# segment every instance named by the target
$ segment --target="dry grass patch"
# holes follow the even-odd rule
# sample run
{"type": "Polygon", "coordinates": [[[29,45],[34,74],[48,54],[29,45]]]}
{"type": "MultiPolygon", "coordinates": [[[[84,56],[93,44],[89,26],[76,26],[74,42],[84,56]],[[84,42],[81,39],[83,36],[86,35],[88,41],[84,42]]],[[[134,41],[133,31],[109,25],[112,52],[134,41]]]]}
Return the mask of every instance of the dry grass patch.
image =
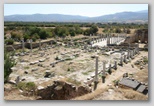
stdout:
{"type": "Polygon", "coordinates": [[[145,95],[131,89],[119,89],[119,91],[121,91],[124,97],[131,100],[148,100],[148,96],[145,95]]]}
{"type": "Polygon", "coordinates": [[[94,99],[94,98],[107,90],[107,88],[101,89],[103,88],[97,88],[96,90],[91,93],[85,94],[85,95],[74,98],[71,100],[90,100],[94,99]]]}

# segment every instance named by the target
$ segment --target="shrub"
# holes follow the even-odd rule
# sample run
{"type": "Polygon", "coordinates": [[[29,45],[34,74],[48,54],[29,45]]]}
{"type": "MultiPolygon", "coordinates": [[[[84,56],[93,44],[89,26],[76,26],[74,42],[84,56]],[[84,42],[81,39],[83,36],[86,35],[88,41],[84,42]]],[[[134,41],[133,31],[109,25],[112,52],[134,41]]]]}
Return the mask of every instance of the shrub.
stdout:
{"type": "Polygon", "coordinates": [[[10,39],[6,39],[8,40],[5,40],[5,44],[10,45],[14,44],[14,40],[10,39]]]}
{"type": "Polygon", "coordinates": [[[67,71],[70,71],[70,69],[69,67],[67,71]]]}
{"type": "Polygon", "coordinates": [[[11,58],[10,57],[14,52],[11,54],[11,51],[10,53],[5,50],[7,49],[4,49],[4,82],[7,82],[8,78],[12,71],[11,72],[11,67],[12,67],[16,64],[15,60],[14,60],[11,58]]]}

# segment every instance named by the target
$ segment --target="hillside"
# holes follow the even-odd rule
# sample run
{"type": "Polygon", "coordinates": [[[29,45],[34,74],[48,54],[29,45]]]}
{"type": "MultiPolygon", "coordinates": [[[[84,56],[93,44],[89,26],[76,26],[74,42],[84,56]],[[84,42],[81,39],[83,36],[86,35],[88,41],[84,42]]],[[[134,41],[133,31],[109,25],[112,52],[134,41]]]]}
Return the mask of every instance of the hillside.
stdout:
{"type": "Polygon", "coordinates": [[[23,15],[14,15],[4,16],[4,21],[15,21],[32,22],[148,22],[148,10],[142,10],[144,11],[132,12],[123,12],[112,14],[106,15],[95,17],[90,17],[75,15],[71,15],[55,14],[39,14],[23,15]]]}

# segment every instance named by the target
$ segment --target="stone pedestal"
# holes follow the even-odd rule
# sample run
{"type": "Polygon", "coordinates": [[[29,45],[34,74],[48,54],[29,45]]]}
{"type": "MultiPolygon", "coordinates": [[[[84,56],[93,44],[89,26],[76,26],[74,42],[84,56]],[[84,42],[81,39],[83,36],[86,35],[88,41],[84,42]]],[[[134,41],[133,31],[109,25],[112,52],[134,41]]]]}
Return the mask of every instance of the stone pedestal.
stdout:
{"type": "Polygon", "coordinates": [[[94,81],[94,90],[98,89],[97,88],[98,81],[94,81]]]}

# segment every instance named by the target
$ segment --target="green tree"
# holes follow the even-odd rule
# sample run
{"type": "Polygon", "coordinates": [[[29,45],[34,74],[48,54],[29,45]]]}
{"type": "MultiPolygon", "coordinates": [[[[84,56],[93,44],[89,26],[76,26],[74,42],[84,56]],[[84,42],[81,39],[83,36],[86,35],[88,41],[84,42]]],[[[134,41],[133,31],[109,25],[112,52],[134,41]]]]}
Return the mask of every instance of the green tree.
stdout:
{"type": "Polygon", "coordinates": [[[75,36],[76,35],[75,30],[74,28],[70,28],[69,30],[69,34],[72,36],[75,36]]]}
{"type": "Polygon", "coordinates": [[[130,32],[130,29],[127,29],[126,32],[128,34],[130,34],[131,30],[130,32]]]}
{"type": "Polygon", "coordinates": [[[120,28],[116,28],[115,31],[115,33],[121,33],[122,32],[120,28]]]}
{"type": "Polygon", "coordinates": [[[32,39],[34,42],[41,37],[36,33],[32,35],[32,39]]]}
{"type": "Polygon", "coordinates": [[[25,42],[27,39],[30,39],[30,36],[27,34],[26,33],[23,37],[25,42]]]}
{"type": "Polygon", "coordinates": [[[39,34],[40,39],[45,39],[50,35],[44,30],[42,29],[40,30],[38,36],[39,34]]]}
{"type": "Polygon", "coordinates": [[[69,32],[67,27],[61,27],[57,26],[54,30],[55,35],[59,36],[60,37],[65,37],[70,34],[69,33],[69,32]]]}
{"type": "Polygon", "coordinates": [[[10,57],[12,56],[11,55],[15,54],[12,52],[13,53],[9,52],[8,51],[7,53],[6,48],[4,48],[4,82],[7,82],[8,80],[8,78],[12,71],[11,72],[11,68],[15,65],[16,65],[16,63],[14,59],[10,57]]]}
{"type": "Polygon", "coordinates": [[[98,29],[96,25],[94,25],[90,28],[90,32],[93,33],[97,33],[98,29]]]}

